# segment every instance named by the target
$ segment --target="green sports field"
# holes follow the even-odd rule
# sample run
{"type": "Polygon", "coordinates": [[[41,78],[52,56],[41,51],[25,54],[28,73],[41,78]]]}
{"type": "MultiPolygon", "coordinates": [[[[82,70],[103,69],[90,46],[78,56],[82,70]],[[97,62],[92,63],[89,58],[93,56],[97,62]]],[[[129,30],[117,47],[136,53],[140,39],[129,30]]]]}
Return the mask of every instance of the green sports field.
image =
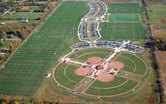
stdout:
{"type": "Polygon", "coordinates": [[[68,88],[72,88],[84,77],[82,76],[77,76],[74,71],[78,68],[78,67],[70,65],[68,65],[64,63],[62,64],[60,64],[57,68],[55,72],[55,76],[56,80],[64,86],[66,86],[68,88]]]}
{"type": "Polygon", "coordinates": [[[49,71],[48,70],[52,68],[55,63],[59,60],[59,57],[71,51],[70,48],[71,44],[79,41],[77,35],[76,36],[77,30],[77,28],[80,22],[80,18],[82,18],[89,11],[89,7],[86,2],[63,2],[61,6],[57,8],[57,9],[33,35],[24,43],[22,47],[20,47],[16,53],[11,58],[0,72],[0,93],[3,94],[15,95],[28,96],[33,96],[41,84],[45,76],[45,73],[49,71]],[[72,32],[72,34],[69,33],[72,32]]]}
{"type": "Polygon", "coordinates": [[[86,91],[86,93],[96,95],[102,96],[109,95],[113,95],[122,93],[127,91],[133,88],[138,82],[132,81],[133,80],[129,80],[122,78],[118,77],[114,77],[116,78],[112,81],[107,83],[104,83],[99,81],[95,81],[91,87],[86,91]]]}
{"type": "Polygon", "coordinates": [[[140,40],[145,39],[146,35],[146,31],[144,27],[143,27],[141,23],[119,23],[113,22],[115,23],[101,23],[100,26],[101,30],[100,32],[102,36],[102,38],[100,39],[105,40],[117,40],[121,39],[136,40],[140,40]]]}
{"type": "Polygon", "coordinates": [[[113,14],[109,16],[109,21],[140,21],[140,16],[136,14],[113,14]]]}
{"type": "Polygon", "coordinates": [[[113,13],[141,13],[142,11],[140,8],[140,3],[110,3],[106,5],[109,7],[108,13],[112,14],[113,13]]]}
{"type": "Polygon", "coordinates": [[[77,52],[78,53],[74,54],[71,56],[69,57],[71,58],[77,59],[81,59],[83,61],[87,61],[88,58],[93,57],[99,57],[104,58],[107,54],[111,52],[111,50],[105,49],[88,49],[88,50],[77,52]]]}
{"type": "Polygon", "coordinates": [[[142,74],[143,76],[144,72],[145,74],[146,68],[143,62],[138,58],[137,57],[130,54],[124,53],[123,53],[114,61],[119,61],[124,63],[125,65],[126,66],[122,69],[130,72],[136,72],[134,73],[142,74]]]}
{"type": "Polygon", "coordinates": [[[162,19],[166,18],[166,5],[161,3],[157,3],[153,4],[154,3],[149,3],[148,5],[148,9],[149,21],[152,23],[162,23],[162,19]]]}

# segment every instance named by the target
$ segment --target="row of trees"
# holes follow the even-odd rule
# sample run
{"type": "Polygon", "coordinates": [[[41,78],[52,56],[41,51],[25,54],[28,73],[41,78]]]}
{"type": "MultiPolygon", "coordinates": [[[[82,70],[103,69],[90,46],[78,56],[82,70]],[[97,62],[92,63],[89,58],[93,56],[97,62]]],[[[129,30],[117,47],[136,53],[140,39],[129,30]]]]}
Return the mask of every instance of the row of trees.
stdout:
{"type": "Polygon", "coordinates": [[[152,43],[156,49],[160,50],[161,51],[166,51],[166,38],[153,38],[152,43]]]}

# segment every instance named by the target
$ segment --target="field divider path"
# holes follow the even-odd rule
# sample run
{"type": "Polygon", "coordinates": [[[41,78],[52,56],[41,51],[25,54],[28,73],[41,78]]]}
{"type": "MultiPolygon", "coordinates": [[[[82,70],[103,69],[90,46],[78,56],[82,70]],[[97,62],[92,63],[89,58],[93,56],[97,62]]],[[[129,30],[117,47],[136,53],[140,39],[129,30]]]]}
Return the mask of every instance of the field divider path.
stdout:
{"type": "Polygon", "coordinates": [[[88,88],[97,80],[95,79],[88,84],[89,85],[84,86],[82,90],[81,89],[80,93],[85,93],[88,88]]]}
{"type": "Polygon", "coordinates": [[[112,61],[114,61],[120,56],[122,52],[120,52],[116,55],[118,56],[115,56],[115,59],[114,57],[112,61]]]}
{"type": "Polygon", "coordinates": [[[82,82],[83,82],[86,77],[86,76],[80,80],[72,89],[74,91],[76,91],[80,86],[82,82]]]}
{"type": "Polygon", "coordinates": [[[126,76],[116,75],[116,77],[120,77],[126,79],[132,80],[138,82],[140,81],[132,78],[130,78],[126,76]]]}

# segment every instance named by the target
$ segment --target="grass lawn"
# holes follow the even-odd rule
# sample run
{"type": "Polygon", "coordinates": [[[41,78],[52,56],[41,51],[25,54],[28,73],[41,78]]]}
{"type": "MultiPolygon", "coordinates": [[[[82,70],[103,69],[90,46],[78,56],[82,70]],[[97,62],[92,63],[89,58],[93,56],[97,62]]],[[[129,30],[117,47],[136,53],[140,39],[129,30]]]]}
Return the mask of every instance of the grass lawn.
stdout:
{"type": "Polygon", "coordinates": [[[140,21],[140,16],[136,14],[113,14],[109,16],[109,21],[140,21]]]}
{"type": "Polygon", "coordinates": [[[57,9],[33,35],[25,42],[23,46],[19,48],[15,54],[10,59],[2,70],[0,70],[0,93],[3,94],[15,95],[26,96],[33,96],[37,90],[40,86],[42,82],[45,77],[45,73],[46,73],[56,64],[59,59],[59,57],[71,51],[70,46],[74,43],[79,41],[79,40],[76,34],[77,33],[77,29],[80,22],[80,18],[87,14],[89,10],[89,5],[88,7],[87,2],[63,2],[61,6],[57,8],[57,9]],[[72,34],[69,33],[72,31],[72,34]]]}
{"type": "Polygon", "coordinates": [[[140,7],[140,3],[110,3],[106,5],[109,7],[108,13],[112,13],[110,14],[115,13],[141,13],[142,11],[140,7]]]}
{"type": "Polygon", "coordinates": [[[99,57],[104,58],[110,51],[111,53],[111,50],[105,49],[89,49],[87,50],[81,51],[77,53],[73,54],[75,55],[70,56],[70,58],[78,59],[83,61],[87,61],[88,58],[93,57],[99,57]]]}
{"type": "Polygon", "coordinates": [[[113,82],[108,82],[106,83],[98,81],[94,82],[94,84],[85,92],[89,94],[100,95],[113,95],[122,93],[127,91],[131,89],[135,86],[136,86],[137,82],[130,80],[125,79],[117,77],[116,76],[115,80],[111,81],[113,82]],[[106,88],[107,89],[103,89],[102,88],[106,88]],[[110,89],[108,88],[111,87],[110,89]],[[98,88],[96,88],[97,86],[98,88]],[[100,89],[99,88],[100,88],[102,89],[100,89]]]}
{"type": "Polygon", "coordinates": [[[129,40],[127,39],[132,40],[140,40],[145,39],[146,35],[146,31],[144,27],[143,27],[141,23],[118,23],[114,22],[116,23],[102,23],[100,24],[101,32],[100,30],[102,38],[100,39],[105,40],[118,40],[122,39],[127,40],[125,39],[129,40]]]}
{"type": "Polygon", "coordinates": [[[59,83],[60,83],[66,87],[69,88],[73,88],[83,77],[82,76],[78,76],[74,73],[74,69],[75,70],[79,67],[68,65],[63,63],[59,65],[55,71],[55,77],[59,83]]]}
{"type": "Polygon", "coordinates": [[[33,13],[34,9],[30,9],[30,12],[17,12],[12,14],[14,15],[10,15],[6,14],[3,18],[8,18],[12,19],[25,18],[32,19],[36,19],[40,17],[42,13],[38,13],[34,12],[33,13]]]}
{"type": "Polygon", "coordinates": [[[166,5],[161,3],[154,3],[156,4],[149,3],[148,5],[148,9],[149,21],[153,23],[161,23],[163,18],[166,18],[166,5]]]}
{"type": "Polygon", "coordinates": [[[126,66],[122,69],[130,72],[136,72],[134,73],[142,74],[143,76],[144,72],[145,74],[146,68],[143,62],[138,58],[130,54],[124,53],[122,53],[116,60],[116,61],[120,61],[124,63],[125,65],[126,66]]]}

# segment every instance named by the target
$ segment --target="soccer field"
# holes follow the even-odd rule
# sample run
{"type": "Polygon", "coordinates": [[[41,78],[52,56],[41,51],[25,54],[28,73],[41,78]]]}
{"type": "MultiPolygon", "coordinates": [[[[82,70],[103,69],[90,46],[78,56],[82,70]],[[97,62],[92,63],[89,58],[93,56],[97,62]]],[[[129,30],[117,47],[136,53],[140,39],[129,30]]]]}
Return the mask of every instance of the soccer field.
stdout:
{"type": "Polygon", "coordinates": [[[100,25],[102,38],[100,39],[105,40],[118,40],[122,39],[133,40],[138,40],[145,39],[146,35],[146,31],[144,27],[143,28],[142,24],[138,23],[118,23],[114,22],[116,23],[101,23],[101,25],[100,25]]]}
{"type": "Polygon", "coordinates": [[[110,14],[115,13],[141,13],[142,11],[140,8],[140,3],[110,3],[106,5],[111,8],[108,10],[108,13],[112,13],[110,14]]]}
{"type": "Polygon", "coordinates": [[[140,16],[136,14],[115,14],[117,15],[114,14],[109,16],[109,21],[140,21],[140,16]]]}
{"type": "Polygon", "coordinates": [[[17,52],[11,58],[0,72],[0,93],[3,94],[14,95],[29,96],[33,96],[41,84],[45,76],[46,72],[53,67],[53,63],[54,65],[62,54],[63,55],[70,51],[70,45],[78,41],[78,38],[76,34],[77,32],[77,28],[80,22],[80,18],[84,16],[89,11],[89,7],[86,2],[63,2],[61,5],[45,22],[26,42],[23,46],[19,48],[17,52]]]}

